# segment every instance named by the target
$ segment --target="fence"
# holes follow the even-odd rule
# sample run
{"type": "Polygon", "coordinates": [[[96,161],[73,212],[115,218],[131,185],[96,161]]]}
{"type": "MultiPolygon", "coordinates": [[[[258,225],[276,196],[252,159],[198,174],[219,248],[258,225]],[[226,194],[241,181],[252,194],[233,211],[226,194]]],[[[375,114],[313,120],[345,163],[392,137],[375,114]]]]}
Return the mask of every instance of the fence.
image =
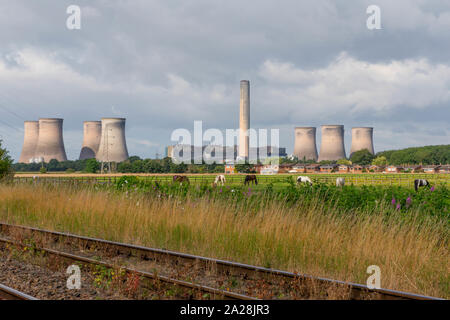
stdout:
{"type": "MultiPolygon", "coordinates": [[[[398,185],[412,187],[415,179],[426,179],[432,184],[450,184],[450,174],[303,174],[301,175],[310,177],[313,182],[317,182],[330,184],[334,184],[337,177],[344,177],[346,185],[354,184],[355,185],[398,185]]],[[[53,177],[49,174],[48,176],[28,177],[15,176],[15,182],[24,182],[43,181],[55,184],[61,184],[65,183],[76,184],[115,184],[122,176],[98,176],[94,177],[90,176],[72,176],[68,177],[60,176],[53,177]]],[[[294,182],[298,175],[278,174],[280,175],[257,175],[258,183],[263,184],[273,183],[274,184],[289,184],[289,179],[294,182]]],[[[213,184],[216,175],[192,175],[186,174],[192,184],[213,184]]],[[[152,182],[169,183],[173,181],[173,175],[147,175],[138,177],[140,179],[152,182]]],[[[226,180],[227,184],[243,184],[246,176],[242,174],[235,174],[233,175],[226,175],[226,180]]]]}

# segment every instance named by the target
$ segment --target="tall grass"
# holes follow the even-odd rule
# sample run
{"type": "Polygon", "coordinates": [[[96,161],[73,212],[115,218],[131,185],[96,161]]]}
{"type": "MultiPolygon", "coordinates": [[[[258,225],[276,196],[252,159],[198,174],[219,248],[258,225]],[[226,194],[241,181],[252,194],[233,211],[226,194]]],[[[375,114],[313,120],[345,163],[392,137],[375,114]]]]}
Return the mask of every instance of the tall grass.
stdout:
{"type": "Polygon", "coordinates": [[[397,210],[384,201],[368,212],[363,208],[346,211],[338,206],[326,205],[321,196],[311,197],[307,201],[294,203],[279,200],[274,201],[268,196],[261,196],[256,205],[253,197],[238,198],[231,196],[217,197],[211,196],[195,197],[187,193],[163,195],[155,193],[142,193],[61,186],[57,188],[43,185],[10,185],[0,187],[0,221],[80,234],[112,240],[163,248],[264,266],[365,284],[368,276],[366,270],[369,265],[378,265],[381,269],[381,287],[447,298],[450,297],[449,282],[448,220],[434,216],[424,217],[419,208],[405,212],[397,210]]]}

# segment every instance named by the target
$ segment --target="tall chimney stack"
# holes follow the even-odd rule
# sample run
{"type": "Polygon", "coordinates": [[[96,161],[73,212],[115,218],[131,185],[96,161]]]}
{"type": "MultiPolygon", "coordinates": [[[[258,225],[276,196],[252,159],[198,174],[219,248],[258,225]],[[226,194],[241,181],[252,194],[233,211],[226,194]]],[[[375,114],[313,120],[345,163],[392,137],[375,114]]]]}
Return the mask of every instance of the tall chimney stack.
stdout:
{"type": "Polygon", "coordinates": [[[250,84],[248,80],[242,80],[240,83],[240,117],[239,148],[239,152],[238,154],[239,158],[244,159],[247,161],[249,156],[249,135],[248,131],[250,128],[250,84]]]}

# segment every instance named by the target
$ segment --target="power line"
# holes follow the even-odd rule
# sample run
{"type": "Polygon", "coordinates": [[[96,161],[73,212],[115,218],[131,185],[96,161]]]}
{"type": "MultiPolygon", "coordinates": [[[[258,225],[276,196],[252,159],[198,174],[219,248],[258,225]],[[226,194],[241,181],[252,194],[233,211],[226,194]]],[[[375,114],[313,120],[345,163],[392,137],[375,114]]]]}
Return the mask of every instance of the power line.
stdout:
{"type": "Polygon", "coordinates": [[[11,114],[17,118],[22,121],[24,121],[24,118],[20,116],[16,113],[12,111],[2,104],[0,102],[0,108],[1,108],[11,114]]]}

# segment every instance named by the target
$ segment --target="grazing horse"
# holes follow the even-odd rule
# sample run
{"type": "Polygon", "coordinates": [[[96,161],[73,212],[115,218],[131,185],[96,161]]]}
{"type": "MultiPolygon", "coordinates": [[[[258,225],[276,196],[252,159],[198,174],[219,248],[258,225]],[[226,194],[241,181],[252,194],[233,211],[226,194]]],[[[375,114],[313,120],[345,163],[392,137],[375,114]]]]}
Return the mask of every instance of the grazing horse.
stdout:
{"type": "Polygon", "coordinates": [[[306,176],[298,176],[296,180],[297,182],[297,184],[305,183],[311,185],[312,185],[312,182],[310,178],[306,176]]]}
{"type": "Polygon", "coordinates": [[[226,181],[226,179],[224,175],[217,175],[214,181],[214,186],[216,186],[220,183],[223,186],[226,181]]]}
{"type": "Polygon", "coordinates": [[[336,180],[336,185],[337,187],[341,187],[345,185],[345,178],[341,177],[338,177],[336,180]]]}
{"type": "Polygon", "coordinates": [[[253,182],[257,185],[258,183],[256,175],[246,175],[244,183],[244,185],[250,184],[251,181],[253,184],[253,182]]]}
{"type": "Polygon", "coordinates": [[[176,175],[174,176],[173,177],[173,182],[180,182],[178,183],[183,184],[185,181],[188,185],[190,183],[188,177],[186,176],[176,175]]]}
{"type": "Polygon", "coordinates": [[[414,187],[416,192],[417,192],[419,187],[426,186],[429,188],[430,187],[430,183],[425,179],[417,179],[415,180],[414,181],[414,187]]]}

